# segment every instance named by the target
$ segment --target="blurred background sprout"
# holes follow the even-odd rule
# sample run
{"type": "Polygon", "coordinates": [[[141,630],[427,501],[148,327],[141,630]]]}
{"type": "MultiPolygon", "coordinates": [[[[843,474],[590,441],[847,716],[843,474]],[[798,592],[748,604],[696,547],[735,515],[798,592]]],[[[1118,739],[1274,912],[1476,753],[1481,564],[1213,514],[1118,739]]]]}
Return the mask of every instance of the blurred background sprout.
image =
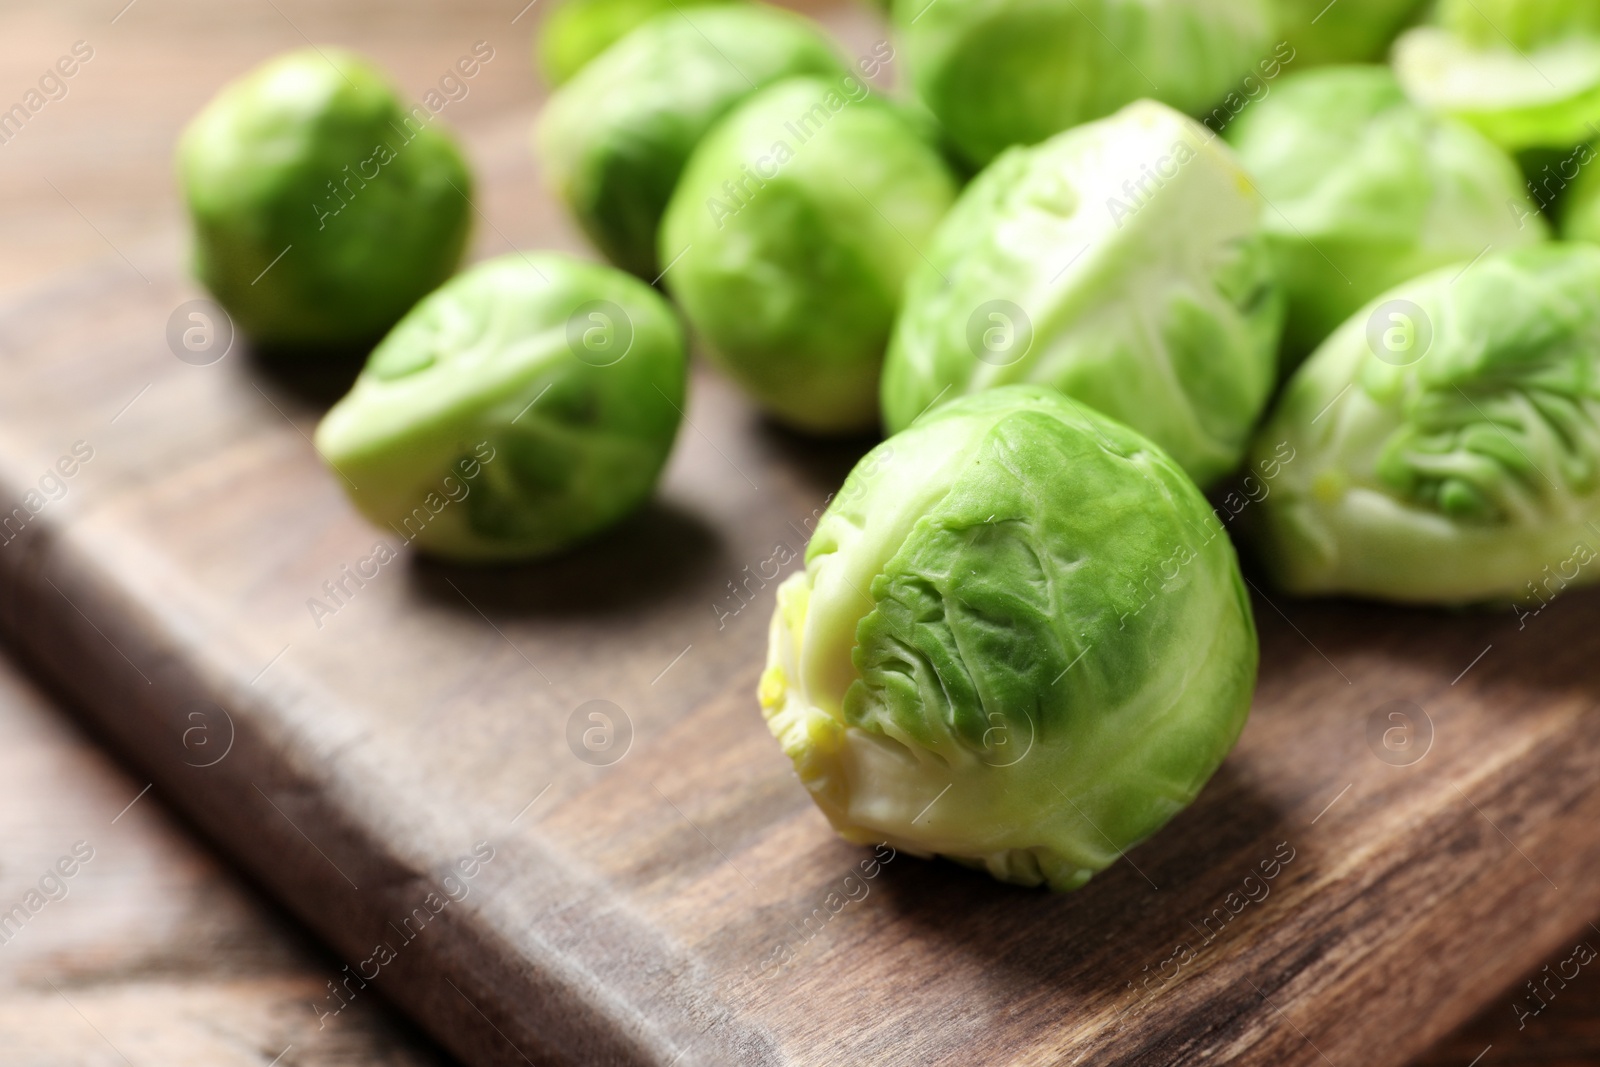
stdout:
{"type": "Polygon", "coordinates": [[[866,430],[876,423],[878,379],[887,341],[907,278],[956,195],[956,181],[920,115],[870,93],[864,81],[846,74],[836,78],[797,77],[767,88],[727,116],[696,149],[672,199],[662,228],[658,256],[668,267],[664,280],[711,358],[765,410],[786,425],[818,434],[866,430]]]}
{"type": "Polygon", "coordinates": [[[1284,76],[1270,96],[1244,111],[1226,135],[1271,208],[1263,214],[1263,228],[1289,300],[1284,350],[1291,368],[1371,298],[1402,281],[1446,264],[1469,260],[1490,248],[1504,250],[1546,239],[1549,229],[1513,160],[1477,131],[1457,120],[1430,114],[1408,100],[1387,67],[1354,65],[1322,68],[1284,76]]]}
{"type": "Polygon", "coordinates": [[[536,40],[535,53],[536,64],[551,85],[558,86],[575,76],[583,67],[637,27],[661,14],[738,0],[561,0],[549,16],[536,40]]]}
{"type": "Polygon", "coordinates": [[[307,49],[275,58],[225,87],[187,127],[178,148],[178,171],[194,228],[194,272],[244,331],[259,347],[329,349],[371,345],[421,297],[454,273],[470,234],[472,177],[454,140],[421,105],[407,109],[384,74],[367,60],[333,48],[307,49]]]}
{"type": "Polygon", "coordinates": [[[663,13],[635,30],[554,94],[539,119],[538,139],[541,156],[554,189],[595,244],[614,263],[650,281],[660,273],[656,247],[659,222],[691,152],[720,117],[768,84],[799,74],[841,77],[848,71],[825,35],[811,22],[789,12],[763,5],[730,4],[663,13]]]}
{"type": "Polygon", "coordinates": [[[1288,42],[1294,51],[1296,68],[1319,65],[1380,61],[1384,59],[1393,40],[1426,7],[1426,0],[1327,0],[1273,0],[1277,18],[1277,34],[1288,42]]]}
{"type": "Polygon", "coordinates": [[[1441,0],[1430,24],[1408,31],[1396,44],[1393,62],[1408,93],[1429,108],[1467,120],[1507,150],[1560,149],[1600,139],[1600,8],[1589,0],[1441,0]]]}
{"type": "Polygon", "coordinates": [[[1059,132],[1108,115],[1140,98],[1152,98],[1196,117],[1205,113],[1273,58],[1275,16],[1268,0],[894,0],[893,24],[903,44],[912,87],[970,162],[981,166],[1012,145],[1033,145],[1059,132]]]}

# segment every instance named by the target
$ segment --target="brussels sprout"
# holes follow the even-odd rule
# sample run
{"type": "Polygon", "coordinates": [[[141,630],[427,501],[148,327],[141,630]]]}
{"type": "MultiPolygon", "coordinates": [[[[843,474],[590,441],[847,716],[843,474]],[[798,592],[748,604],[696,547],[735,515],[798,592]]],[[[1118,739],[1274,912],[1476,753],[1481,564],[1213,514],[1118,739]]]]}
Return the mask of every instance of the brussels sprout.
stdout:
{"type": "Polygon", "coordinates": [[[574,0],[564,0],[551,14],[543,25],[536,44],[537,64],[551,85],[560,85],[576,75],[583,67],[637,27],[659,15],[689,7],[698,8],[728,1],[724,0],[574,0]]]}
{"type": "Polygon", "coordinates": [[[1436,22],[1475,48],[1507,46],[1518,49],[1539,48],[1573,36],[1600,33],[1600,8],[1590,0],[1441,0],[1436,13],[1436,22]]]}
{"type": "Polygon", "coordinates": [[[1487,248],[1508,249],[1544,239],[1549,230],[1527,196],[1515,162],[1465,123],[1430,115],[1408,101],[1390,69],[1376,66],[1322,68],[1285,78],[1273,94],[1245,112],[1227,136],[1272,209],[1263,215],[1263,228],[1289,298],[1284,349],[1291,363],[1297,362],[1372,297],[1420,273],[1477,256],[1487,248]]]}
{"type": "Polygon", "coordinates": [[[1296,64],[1308,66],[1324,64],[1375,61],[1382,59],[1396,36],[1413,18],[1423,6],[1422,0],[1341,0],[1331,4],[1326,0],[1275,0],[1279,21],[1279,32],[1293,46],[1296,64]]]}
{"type": "Polygon", "coordinates": [[[997,385],[1023,381],[1046,384],[1127,423],[1166,449],[1203,485],[1236,466],[1274,383],[1284,304],[1259,229],[1260,199],[1227,148],[1209,131],[1161,104],[1145,101],[1102,121],[1066,132],[1041,145],[1007,152],[969,185],[936,234],[925,261],[911,276],[883,374],[883,417],[891,433],[903,429],[932,404],[997,385]]]}
{"type": "Polygon", "coordinates": [[[813,433],[861,430],[875,423],[877,384],[883,353],[907,274],[956,194],[955,179],[918,122],[894,105],[871,95],[863,82],[847,74],[837,79],[796,78],[769,87],[731,113],[696,149],[668,208],[661,232],[660,256],[669,267],[665,280],[713,359],[777,419],[813,433]]]}
{"type": "Polygon", "coordinates": [[[1566,240],[1583,241],[1600,244],[1600,173],[1590,166],[1596,159],[1596,148],[1584,145],[1555,165],[1557,169],[1554,174],[1555,183],[1565,187],[1568,183],[1565,172],[1573,169],[1577,172],[1563,203],[1561,217],[1561,236],[1566,240]]]}
{"type": "Polygon", "coordinates": [[[464,560],[523,559],[555,552],[605,529],[639,506],[651,492],[672,446],[684,401],[687,359],[682,331],[670,307],[654,290],[624,273],[550,253],[505,256],[469,270],[421,302],[375,350],[351,392],[332,408],[316,432],[316,448],[344,482],[356,507],[375,524],[386,525],[430,554],[464,560]]]}
{"type": "Polygon", "coordinates": [[[1399,38],[1394,53],[1395,66],[1408,93],[1429,108],[1466,119],[1508,150],[1562,148],[1600,138],[1600,6],[1589,0],[1442,0],[1433,25],[1415,28],[1399,38]]]}
{"type": "Polygon", "coordinates": [[[947,404],[867,454],[824,514],[806,551],[806,569],[781,585],[759,697],[769,725],[815,801],[843,837],[981,866],[1003,881],[1075,889],[1189,805],[1236,741],[1248,714],[1258,657],[1253,619],[1231,544],[1199,491],[1166,454],[1129,429],[1041,386],[1009,386],[947,404]]]}
{"type": "Polygon", "coordinates": [[[405,108],[381,72],[359,56],[331,49],[308,49],[277,58],[224,88],[187,128],[178,149],[178,167],[195,229],[195,272],[246,334],[263,346],[337,347],[369,343],[382,335],[418,300],[455,271],[469,234],[471,180],[458,148],[424,107],[405,108]]]}
{"type": "Polygon", "coordinates": [[[974,163],[984,164],[1010,145],[1037,143],[1058,132],[1107,115],[1140,98],[1152,98],[1198,116],[1253,72],[1270,48],[1274,15],[1265,0],[895,0],[892,19],[904,43],[911,81],[916,92],[949,131],[952,140],[974,163]]]}
{"type": "Polygon", "coordinates": [[[840,76],[848,72],[828,41],[808,20],[773,7],[743,5],[665,14],[640,27],[555,94],[540,119],[539,143],[555,189],[600,250],[617,265],[651,280],[660,272],[655,247],[660,219],[692,150],[719,118],[761,87],[790,76],[809,73],[840,76]]]}
{"type": "Polygon", "coordinates": [[[1304,594],[1357,594],[1395,601],[1441,603],[1526,599],[1555,593],[1552,575],[1563,585],[1600,577],[1600,567],[1581,570],[1600,543],[1600,247],[1547,244],[1489,256],[1465,271],[1455,265],[1397,287],[1341,327],[1292,378],[1257,443],[1257,456],[1287,458],[1261,507],[1254,535],[1269,569],[1285,589],[1304,594]]]}

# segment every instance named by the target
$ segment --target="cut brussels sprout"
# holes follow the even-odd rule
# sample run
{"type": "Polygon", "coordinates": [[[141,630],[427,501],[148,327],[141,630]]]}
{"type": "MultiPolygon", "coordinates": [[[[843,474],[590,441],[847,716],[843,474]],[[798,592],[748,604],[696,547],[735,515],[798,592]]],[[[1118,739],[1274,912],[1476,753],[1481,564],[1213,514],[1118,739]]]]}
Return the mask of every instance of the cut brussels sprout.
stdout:
{"type": "Polygon", "coordinates": [[[1507,150],[1568,147],[1600,138],[1600,6],[1589,0],[1441,0],[1433,25],[1411,29],[1398,40],[1393,60],[1406,91],[1425,106],[1469,121],[1507,150]]]}
{"type": "Polygon", "coordinates": [[[1284,304],[1260,230],[1261,200],[1228,149],[1206,129],[1161,104],[1145,101],[1032,148],[1010,150],[987,169],[961,195],[911,278],[883,374],[882,411],[890,432],[902,430],[931,405],[994,386],[1018,382],[1044,383],[1131,425],[1167,450],[1203,486],[1236,466],[1275,381],[1284,304]]]}
{"type": "Polygon", "coordinates": [[[1395,38],[1424,5],[1424,0],[1339,0],[1335,4],[1324,0],[1273,0],[1278,14],[1278,33],[1288,41],[1295,53],[1294,64],[1300,66],[1377,61],[1383,59],[1395,38]]]}
{"type": "Polygon", "coordinates": [[[640,27],[555,94],[541,117],[537,139],[554,188],[599,249],[616,264],[650,280],[660,272],[656,251],[659,222],[692,150],[721,116],[764,86],[790,76],[811,73],[840,77],[848,71],[826,38],[808,20],[773,7],[736,5],[667,13],[640,27]]]}
{"type": "Polygon", "coordinates": [[[177,163],[195,232],[194,271],[244,332],[262,347],[331,348],[371,343],[456,269],[469,233],[471,179],[456,145],[421,105],[407,110],[381,71],[356,55],[324,47],[278,57],[224,88],[183,133],[177,163]]]}
{"type": "Polygon", "coordinates": [[[1600,544],[1600,270],[1600,247],[1545,244],[1446,268],[1391,290],[1344,325],[1299,369],[1258,439],[1257,454],[1292,454],[1262,505],[1254,534],[1264,561],[1284,589],[1301,594],[1355,594],[1395,601],[1437,603],[1546,599],[1567,585],[1595,580],[1600,567],[1588,566],[1600,544]]]}
{"type": "Polygon", "coordinates": [[[542,27],[536,43],[537,64],[551,85],[560,85],[573,77],[590,62],[637,27],[661,14],[686,8],[700,8],[729,0],[573,0],[563,0],[550,15],[542,27]]]}
{"type": "Polygon", "coordinates": [[[1291,367],[1372,298],[1396,284],[1443,265],[1471,259],[1489,249],[1506,250],[1545,239],[1549,230],[1526,192],[1520,172],[1511,158],[1472,128],[1449,118],[1432,116],[1408,100],[1388,67],[1350,66],[1314,70],[1284,78],[1271,96],[1244,112],[1227,136],[1271,208],[1263,214],[1263,227],[1289,301],[1284,350],[1291,367]]]}
{"type": "Polygon", "coordinates": [[[349,394],[332,408],[316,432],[316,446],[364,516],[431,554],[465,561],[528,558],[555,552],[598,533],[633,511],[648,497],[671,450],[684,402],[687,357],[681,328],[666,301],[642,282],[616,270],[549,253],[507,256],[475,267],[423,300],[377,348],[349,394]]]}
{"type": "Polygon", "coordinates": [[[1063,130],[1109,115],[1137,99],[1152,98],[1194,115],[1204,113],[1244,80],[1271,51],[1274,14],[1265,0],[894,0],[893,20],[904,46],[912,87],[972,162],[983,165],[1009,146],[1035,144],[1063,130]]]}
{"type": "Polygon", "coordinates": [[[1196,487],[1165,453],[1128,428],[1042,387],[1012,385],[945,405],[865,456],[825,512],[806,551],[806,568],[781,585],[759,697],[768,723],[813,799],[843,838],[981,866],[1000,880],[1075,889],[1188,806],[1234,745],[1248,714],[1259,654],[1252,615],[1231,543],[1196,487]]]}
{"type": "Polygon", "coordinates": [[[955,180],[920,122],[895,105],[873,96],[858,78],[849,74],[836,79],[796,78],[774,85],[747,101],[713,130],[695,151],[667,210],[659,247],[668,285],[713,359],[776,419],[804,430],[823,434],[864,429],[876,422],[877,383],[886,343],[906,278],[955,195],[955,180]]]}

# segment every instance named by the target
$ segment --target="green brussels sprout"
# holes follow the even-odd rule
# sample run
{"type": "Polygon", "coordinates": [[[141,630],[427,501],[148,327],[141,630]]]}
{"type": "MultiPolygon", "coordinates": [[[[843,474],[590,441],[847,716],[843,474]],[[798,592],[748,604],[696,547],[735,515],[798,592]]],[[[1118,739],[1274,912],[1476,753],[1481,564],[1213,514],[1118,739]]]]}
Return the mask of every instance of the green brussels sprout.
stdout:
{"type": "Polygon", "coordinates": [[[966,393],[1020,381],[1047,384],[1137,429],[1163,447],[1203,486],[1237,465],[1274,384],[1284,304],[1260,230],[1261,200],[1227,148],[1210,131],[1162,104],[1146,101],[1030,148],[1015,148],[1000,157],[967,188],[936,234],[926,259],[911,276],[885,365],[882,387],[883,420],[891,432],[902,430],[930,406],[966,393]]]}
{"type": "Polygon", "coordinates": [[[1376,61],[1381,60],[1400,31],[1409,24],[1423,6],[1422,0],[1341,0],[1331,4],[1326,0],[1275,0],[1279,21],[1279,32],[1294,49],[1296,64],[1304,66],[1376,61]]]}
{"type": "Polygon", "coordinates": [[[1043,387],[1019,385],[992,390],[940,408],[866,455],[825,512],[806,551],[806,568],[780,585],[759,697],[767,722],[814,800],[842,837],[980,866],[1002,881],[1075,889],[1188,806],[1234,745],[1248,714],[1259,656],[1253,619],[1232,545],[1197,488],[1166,454],[1130,429],[1043,387]]]}
{"type": "Polygon", "coordinates": [[[1433,24],[1408,31],[1396,44],[1393,63],[1408,93],[1427,107],[1469,121],[1507,150],[1562,148],[1600,138],[1600,6],[1590,0],[1442,0],[1433,24]]]}
{"type": "Polygon", "coordinates": [[[553,186],[599,249],[615,264],[651,280],[660,272],[656,248],[660,220],[692,150],[719,118],[764,86],[790,76],[811,73],[841,77],[848,71],[825,36],[799,15],[766,6],[737,6],[664,14],[636,30],[556,93],[540,118],[538,140],[553,186]]]}
{"type": "Polygon", "coordinates": [[[1267,0],[895,0],[892,20],[904,44],[912,87],[972,162],[983,165],[1009,146],[1034,144],[1071,127],[1109,115],[1137,99],[1152,98],[1194,115],[1202,114],[1240,84],[1269,52],[1274,16],[1267,0]]]}
{"type": "Polygon", "coordinates": [[[816,434],[858,431],[876,423],[877,383],[887,339],[907,276],[956,193],[955,179],[918,122],[849,74],[837,79],[795,78],[770,86],[732,112],[696,149],[667,210],[660,236],[660,257],[669,267],[665,281],[716,363],[780,421],[816,434]]]}
{"type": "Polygon", "coordinates": [[[690,7],[698,8],[729,1],[724,0],[571,0],[563,0],[545,21],[536,43],[536,62],[551,85],[561,85],[573,77],[590,62],[637,27],[661,14],[690,7]]]}
{"type": "Polygon", "coordinates": [[[1574,36],[1600,34],[1600,8],[1590,0],[1441,0],[1436,13],[1436,22],[1472,46],[1482,48],[1506,45],[1521,49],[1539,48],[1574,36]]]}
{"type": "Polygon", "coordinates": [[[299,51],[276,58],[224,88],[185,130],[178,151],[178,169],[195,230],[194,272],[248,336],[264,347],[336,348],[373,342],[415,303],[455,271],[469,235],[471,178],[456,144],[421,106],[407,110],[381,71],[356,55],[327,48],[299,51]]]}
{"type": "Polygon", "coordinates": [[[1322,68],[1287,77],[1272,95],[1245,112],[1226,136],[1272,209],[1263,215],[1263,228],[1289,299],[1284,348],[1289,364],[1296,363],[1374,296],[1420,273],[1475,257],[1489,247],[1504,250],[1546,239],[1549,230],[1527,195],[1516,164],[1491,142],[1464,123],[1427,113],[1406,98],[1391,70],[1376,65],[1322,68]]]}
{"type": "Polygon", "coordinates": [[[374,351],[351,392],[330,410],[316,432],[316,446],[364,515],[435,555],[462,560],[501,560],[548,555],[600,532],[636,509],[649,496],[671,449],[685,402],[687,356],[682,330],[669,304],[651,288],[622,272],[552,253],[506,256],[474,267],[422,301],[374,351]]]}
{"type": "Polygon", "coordinates": [[[1577,173],[1566,194],[1561,213],[1561,237],[1567,240],[1582,241],[1600,244],[1600,172],[1588,166],[1595,161],[1597,152],[1593,146],[1583,145],[1566,159],[1556,164],[1555,181],[1565,187],[1567,183],[1565,171],[1576,168],[1577,173]]]}
{"type": "Polygon", "coordinates": [[[1256,443],[1257,458],[1282,463],[1251,532],[1266,565],[1283,588],[1299,594],[1355,594],[1395,601],[1450,604],[1542,598],[1560,590],[1546,582],[1586,582],[1600,575],[1600,567],[1582,570],[1600,543],[1600,305],[1600,247],[1546,244],[1488,256],[1468,269],[1455,265],[1396,287],[1342,326],[1296,373],[1256,443]]]}

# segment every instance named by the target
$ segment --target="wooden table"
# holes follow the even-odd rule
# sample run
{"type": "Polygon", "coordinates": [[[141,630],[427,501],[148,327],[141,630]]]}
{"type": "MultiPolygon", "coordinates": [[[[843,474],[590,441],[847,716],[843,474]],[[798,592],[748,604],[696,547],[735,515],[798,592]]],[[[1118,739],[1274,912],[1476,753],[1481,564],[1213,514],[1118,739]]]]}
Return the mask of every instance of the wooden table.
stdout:
{"type": "MultiPolygon", "coordinates": [[[[50,903],[0,947],[0,1043],[8,1067],[117,1067],[125,1058],[137,1067],[264,1067],[281,1054],[283,1067],[444,1067],[450,1060],[375,997],[355,1004],[330,1027],[319,1028],[312,1006],[341,972],[342,963],[309,941],[303,930],[206,853],[139,780],[115,764],[70,718],[69,711],[4,658],[0,663],[0,817],[0,902],[15,904],[79,841],[92,847],[94,857],[65,882],[67,896],[50,903]]],[[[1529,1003],[1511,989],[1481,1016],[1417,1063],[1416,1067],[1466,1067],[1489,1048],[1478,1067],[1589,1067],[1600,1062],[1600,981],[1582,981],[1552,1001],[1548,1011],[1519,1031],[1511,1005],[1529,1003]]]]}
{"type": "MultiPolygon", "coordinates": [[[[525,57],[529,26],[542,12],[516,3],[327,3],[253,0],[232,3],[14,0],[0,15],[0,93],[19,97],[76,41],[88,42],[95,54],[70,81],[66,97],[50,102],[0,150],[0,212],[6,220],[0,259],[0,288],[14,292],[101,259],[141,275],[169,256],[179,220],[168,165],[177,130],[218,85],[263,57],[313,40],[355,44],[394,71],[407,91],[418,96],[476,39],[497,41],[497,58],[448,117],[503,180],[488,187],[477,254],[533,243],[582,248],[569,225],[541,202],[522,199],[539,179],[525,144],[526,104],[538,91],[525,57]]],[[[66,899],[48,908],[18,942],[18,963],[0,954],[5,980],[24,991],[0,1015],[0,1048],[27,1047],[37,1063],[96,1062],[64,1024],[91,1021],[135,1063],[230,1062],[204,1042],[234,1040],[239,1063],[268,1063],[291,1043],[284,1064],[366,1058],[367,1062],[425,1063],[431,1055],[380,1014],[353,1013],[362,1022],[332,1044],[280,1014],[319,980],[332,961],[315,958],[281,919],[265,918],[227,877],[156,824],[151,796],[108,823],[142,783],[119,776],[45,715],[26,687],[12,681],[0,690],[18,710],[18,736],[29,738],[29,775],[5,776],[3,820],[24,828],[25,849],[6,848],[0,886],[21,889],[77,839],[107,841],[66,899]],[[43,813],[49,789],[79,799],[59,809],[66,823],[43,813]],[[219,982],[214,975],[253,974],[251,981],[219,982]],[[124,826],[146,836],[119,844],[124,826]],[[86,830],[98,819],[106,823],[103,839],[86,830]],[[228,1022],[209,1027],[195,1020],[208,1015],[228,1022]]],[[[1587,968],[1522,1027],[1514,1005],[1533,1005],[1513,990],[1423,1062],[1434,1064],[1572,1064],[1600,1062],[1599,980],[1587,968]]],[[[875,32],[870,15],[857,10],[832,16],[849,40],[871,41],[875,32]]]]}
{"type": "Polygon", "coordinates": [[[295,924],[204,851],[140,780],[120,769],[7,659],[0,659],[0,1010],[0,1061],[11,1067],[155,1067],[258,1067],[275,1061],[286,1067],[336,1067],[360,1063],[384,1067],[443,1067],[449,1061],[375,997],[357,1002],[326,1027],[312,1010],[343,965],[311,942],[295,924]],[[6,920],[14,906],[39,910],[6,920]]]}

